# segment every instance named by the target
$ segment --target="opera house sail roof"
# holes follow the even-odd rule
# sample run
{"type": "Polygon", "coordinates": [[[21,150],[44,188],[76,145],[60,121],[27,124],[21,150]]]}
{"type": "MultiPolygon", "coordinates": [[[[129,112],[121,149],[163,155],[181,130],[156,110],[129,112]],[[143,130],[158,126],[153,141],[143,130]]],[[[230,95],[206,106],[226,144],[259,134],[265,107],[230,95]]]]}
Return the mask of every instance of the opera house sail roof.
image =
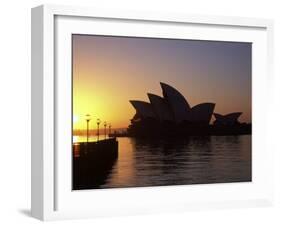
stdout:
{"type": "Polygon", "coordinates": [[[156,115],[160,121],[173,121],[174,119],[173,115],[167,102],[164,98],[154,94],[148,93],[148,96],[151,104],[156,115]]]}
{"type": "Polygon", "coordinates": [[[238,123],[238,118],[241,116],[242,112],[233,112],[235,113],[226,114],[228,115],[223,115],[216,113],[214,113],[215,119],[216,119],[214,123],[214,124],[223,125],[232,125],[236,123],[238,123]]]}
{"type": "Polygon", "coordinates": [[[152,105],[150,103],[143,101],[134,100],[130,100],[130,102],[136,110],[136,114],[143,118],[155,118],[156,116],[152,108],[152,105]]]}
{"type": "Polygon", "coordinates": [[[160,121],[172,121],[176,123],[180,123],[186,121],[192,123],[209,124],[215,107],[215,103],[202,103],[195,106],[191,108],[187,101],[181,93],[170,85],[161,82],[160,84],[163,92],[163,97],[154,94],[148,93],[148,96],[150,103],[142,101],[132,100],[130,101],[133,106],[136,110],[136,114],[137,118],[153,118],[160,121]]]}
{"type": "Polygon", "coordinates": [[[167,100],[172,111],[174,116],[174,120],[177,122],[181,122],[182,121],[187,120],[188,114],[190,110],[190,106],[182,94],[177,90],[171,86],[167,84],[160,82],[160,83],[163,93],[164,98],[167,100]]]}
{"type": "Polygon", "coordinates": [[[203,104],[199,104],[191,108],[191,109],[188,115],[188,121],[196,123],[200,123],[209,124],[209,123],[211,120],[215,106],[215,104],[213,103],[201,103],[203,104]]]}
{"type": "Polygon", "coordinates": [[[229,135],[251,134],[251,123],[240,123],[237,119],[241,116],[242,112],[235,112],[224,115],[216,113],[214,111],[216,104],[208,102],[198,104],[192,107],[181,93],[173,87],[162,82],[160,83],[164,97],[151,93],[147,93],[149,102],[137,100],[129,100],[137,112],[131,120],[131,123],[128,127],[128,133],[130,136],[151,137],[156,136],[171,137],[175,136],[178,137],[190,135],[192,136],[229,135]],[[215,119],[212,124],[210,124],[213,114],[215,119]]]}

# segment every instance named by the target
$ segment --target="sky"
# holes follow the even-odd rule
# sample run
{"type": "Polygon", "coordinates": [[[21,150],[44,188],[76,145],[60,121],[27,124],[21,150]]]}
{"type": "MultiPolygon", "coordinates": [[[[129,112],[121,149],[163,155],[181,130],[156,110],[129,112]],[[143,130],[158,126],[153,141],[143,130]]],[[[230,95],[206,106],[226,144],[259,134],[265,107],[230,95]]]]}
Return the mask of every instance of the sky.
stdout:
{"type": "Polygon", "coordinates": [[[252,47],[251,43],[231,42],[190,40],[128,37],[85,35],[73,34],[72,38],[73,86],[73,123],[74,129],[86,129],[85,114],[91,114],[91,126],[95,128],[97,117],[103,122],[111,123],[112,128],[126,128],[130,123],[130,119],[135,115],[135,110],[128,100],[141,100],[149,102],[147,93],[152,93],[162,96],[160,82],[166,83],[174,87],[184,95],[191,107],[204,102],[216,103],[214,112],[224,114],[235,112],[244,112],[239,119],[242,122],[251,122],[251,55],[252,47]]]}

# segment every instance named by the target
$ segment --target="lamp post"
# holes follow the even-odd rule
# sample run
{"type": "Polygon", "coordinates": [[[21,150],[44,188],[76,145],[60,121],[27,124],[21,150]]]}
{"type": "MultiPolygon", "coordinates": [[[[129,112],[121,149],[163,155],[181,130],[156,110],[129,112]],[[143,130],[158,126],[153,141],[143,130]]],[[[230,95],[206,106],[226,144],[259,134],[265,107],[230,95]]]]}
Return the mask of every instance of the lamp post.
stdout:
{"type": "Polygon", "coordinates": [[[97,141],[99,141],[99,128],[100,122],[101,122],[99,118],[97,120],[97,141]]]}
{"type": "Polygon", "coordinates": [[[87,130],[87,145],[88,147],[89,137],[89,122],[91,119],[91,118],[90,114],[87,114],[86,116],[87,130]]]}
{"type": "Polygon", "coordinates": [[[104,125],[104,134],[106,140],[106,130],[107,122],[105,120],[104,125]]]}
{"type": "Polygon", "coordinates": [[[111,123],[109,123],[108,128],[109,128],[109,132],[108,133],[110,137],[111,131],[111,123]]]}

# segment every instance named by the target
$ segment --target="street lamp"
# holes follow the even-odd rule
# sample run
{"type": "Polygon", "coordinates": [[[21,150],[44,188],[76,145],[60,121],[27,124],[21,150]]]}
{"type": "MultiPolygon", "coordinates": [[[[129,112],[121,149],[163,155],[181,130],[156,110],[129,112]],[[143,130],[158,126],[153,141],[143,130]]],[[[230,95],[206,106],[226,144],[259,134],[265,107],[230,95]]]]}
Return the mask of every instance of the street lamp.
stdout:
{"type": "Polygon", "coordinates": [[[105,140],[106,138],[106,130],[107,122],[105,120],[104,125],[104,130],[105,140]]]}
{"type": "Polygon", "coordinates": [[[97,120],[97,141],[99,141],[99,128],[100,122],[101,122],[99,118],[97,120]]]}
{"type": "Polygon", "coordinates": [[[110,137],[111,131],[111,124],[110,122],[108,128],[109,126],[109,133],[108,133],[110,137]]]}
{"type": "Polygon", "coordinates": [[[86,117],[87,129],[87,144],[88,146],[89,136],[89,122],[91,119],[91,118],[90,114],[88,114],[84,117],[86,117]]]}

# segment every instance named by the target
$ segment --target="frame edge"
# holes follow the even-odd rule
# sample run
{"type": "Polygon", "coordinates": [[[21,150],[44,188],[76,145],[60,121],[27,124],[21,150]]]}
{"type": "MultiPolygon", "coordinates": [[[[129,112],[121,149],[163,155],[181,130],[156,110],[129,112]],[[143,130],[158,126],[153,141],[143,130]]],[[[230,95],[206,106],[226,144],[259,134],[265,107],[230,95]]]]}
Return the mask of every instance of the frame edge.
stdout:
{"type": "Polygon", "coordinates": [[[43,205],[43,194],[44,190],[43,188],[44,184],[43,169],[44,162],[43,157],[43,66],[43,44],[44,40],[43,27],[43,6],[39,6],[35,8],[32,8],[31,13],[31,81],[31,215],[36,218],[43,220],[43,214],[44,210],[43,205]]]}

